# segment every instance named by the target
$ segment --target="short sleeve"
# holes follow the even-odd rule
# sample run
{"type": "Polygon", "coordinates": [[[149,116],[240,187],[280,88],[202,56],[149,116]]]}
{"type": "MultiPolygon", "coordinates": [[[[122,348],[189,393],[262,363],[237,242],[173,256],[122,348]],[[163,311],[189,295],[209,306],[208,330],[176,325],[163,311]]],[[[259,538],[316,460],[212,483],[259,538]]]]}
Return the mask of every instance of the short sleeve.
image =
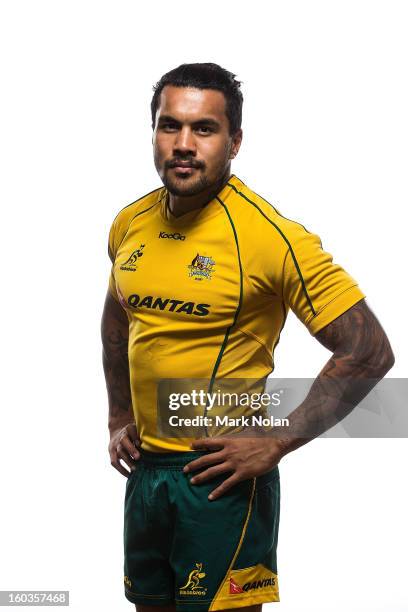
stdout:
{"type": "Polygon", "coordinates": [[[323,250],[319,236],[309,232],[299,224],[294,224],[291,232],[287,237],[288,250],[285,257],[283,271],[283,297],[285,302],[313,335],[365,297],[356,280],[351,276],[339,265],[333,262],[333,258],[331,254],[323,250]]]}
{"type": "Polygon", "coordinates": [[[116,288],[114,273],[114,266],[116,255],[117,247],[116,236],[117,230],[115,220],[111,226],[109,234],[108,245],[108,254],[112,264],[109,278],[109,282],[108,286],[111,294],[115,300],[120,301],[116,288]]]}

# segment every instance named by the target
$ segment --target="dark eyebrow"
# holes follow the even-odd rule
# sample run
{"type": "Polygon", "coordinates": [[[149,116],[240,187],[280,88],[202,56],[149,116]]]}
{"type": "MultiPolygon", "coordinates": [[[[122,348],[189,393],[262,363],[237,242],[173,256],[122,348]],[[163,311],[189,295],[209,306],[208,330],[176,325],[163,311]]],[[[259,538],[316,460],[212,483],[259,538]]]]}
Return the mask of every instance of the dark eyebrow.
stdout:
{"type": "Polygon", "coordinates": [[[216,120],[209,118],[203,118],[193,123],[194,126],[202,125],[209,126],[214,128],[218,128],[221,126],[220,125],[216,120]]]}
{"type": "MultiPolygon", "coordinates": [[[[203,125],[210,126],[217,129],[221,126],[216,120],[208,117],[204,117],[192,123],[193,126],[199,126],[203,125]]],[[[162,123],[167,121],[172,122],[180,126],[180,121],[169,115],[161,115],[158,120],[158,123],[162,123]]]]}
{"type": "Polygon", "coordinates": [[[171,121],[177,123],[179,123],[175,118],[169,115],[162,115],[158,118],[158,122],[171,121]]]}

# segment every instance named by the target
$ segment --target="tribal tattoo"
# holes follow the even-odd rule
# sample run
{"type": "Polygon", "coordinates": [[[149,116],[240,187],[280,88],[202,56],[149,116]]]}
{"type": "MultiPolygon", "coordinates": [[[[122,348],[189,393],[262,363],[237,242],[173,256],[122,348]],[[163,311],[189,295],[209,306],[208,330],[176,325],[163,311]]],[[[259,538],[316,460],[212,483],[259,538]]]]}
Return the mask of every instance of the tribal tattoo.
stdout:
{"type": "Polygon", "coordinates": [[[101,332],[103,347],[103,363],[109,402],[110,418],[125,418],[129,417],[129,421],[133,419],[133,414],[130,385],[128,351],[129,325],[126,313],[118,302],[109,294],[106,299],[102,320],[101,332]]]}
{"type": "Polygon", "coordinates": [[[354,408],[384,376],[394,363],[394,356],[388,339],[378,320],[363,299],[317,333],[315,337],[322,345],[333,353],[315,380],[306,398],[288,417],[290,425],[285,428],[275,428],[275,435],[283,445],[284,454],[297,448],[334,426],[351,412],[354,408]]]}
{"type": "Polygon", "coordinates": [[[342,377],[352,376],[352,378],[382,378],[394,363],[394,358],[390,344],[386,335],[378,320],[363,299],[317,333],[315,337],[327,349],[334,352],[320,374],[342,377]]]}

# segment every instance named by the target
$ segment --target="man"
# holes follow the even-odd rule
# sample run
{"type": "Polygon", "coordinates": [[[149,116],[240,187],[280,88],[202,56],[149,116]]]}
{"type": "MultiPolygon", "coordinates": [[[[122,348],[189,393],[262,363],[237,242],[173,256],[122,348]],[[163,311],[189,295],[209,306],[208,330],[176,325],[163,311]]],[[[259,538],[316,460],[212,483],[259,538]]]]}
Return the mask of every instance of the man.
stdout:
{"type": "Polygon", "coordinates": [[[139,612],[242,609],[258,612],[264,602],[279,601],[276,555],[279,517],[279,463],[283,456],[327,430],[350,411],[394,363],[389,341],[356,282],[323,250],[319,237],[284,216],[230,172],[230,164],[241,146],[242,93],[234,75],[215,64],[184,64],[164,75],[156,85],[152,105],[154,163],[163,185],[121,210],[113,222],[109,236],[109,254],[113,265],[102,321],[103,356],[109,401],[110,458],[113,466],[128,479],[125,500],[125,594],[139,612]],[[275,436],[205,435],[199,438],[161,436],[158,425],[158,384],[163,379],[206,378],[212,390],[216,381],[231,379],[263,380],[273,371],[273,354],[290,307],[314,337],[333,353],[317,377],[305,401],[290,414],[292,429],[276,428],[275,436]]]}

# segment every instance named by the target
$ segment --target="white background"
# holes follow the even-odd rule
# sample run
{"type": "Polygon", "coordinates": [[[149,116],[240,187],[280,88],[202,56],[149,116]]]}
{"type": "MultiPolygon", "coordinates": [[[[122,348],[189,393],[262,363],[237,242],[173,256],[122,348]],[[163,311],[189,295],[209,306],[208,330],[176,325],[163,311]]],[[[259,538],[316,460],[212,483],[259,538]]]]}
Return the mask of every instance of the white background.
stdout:
{"type": "MultiPolygon", "coordinates": [[[[232,169],[249,187],[277,205],[283,215],[296,219],[321,236],[324,248],[359,281],[368,301],[389,335],[397,360],[389,376],[405,377],[407,364],[406,303],[407,110],[407,3],[371,0],[256,2],[208,0],[204,3],[71,0],[10,1],[2,2],[0,19],[1,117],[2,384],[0,589],[70,589],[73,611],[126,611],[134,608],[122,595],[122,519],[125,479],[110,466],[107,450],[107,402],[101,361],[100,318],[110,268],[107,253],[108,230],[119,209],[160,185],[152,160],[150,118],[152,87],[162,74],[184,62],[214,61],[237,74],[244,94],[243,145],[232,169]]],[[[282,511],[278,553],[281,603],[264,606],[284,612],[312,611],[399,612],[408,609],[406,585],[407,549],[406,440],[322,440],[304,446],[281,461],[282,511]]],[[[291,314],[276,352],[276,376],[315,376],[330,356],[291,314]]]]}

